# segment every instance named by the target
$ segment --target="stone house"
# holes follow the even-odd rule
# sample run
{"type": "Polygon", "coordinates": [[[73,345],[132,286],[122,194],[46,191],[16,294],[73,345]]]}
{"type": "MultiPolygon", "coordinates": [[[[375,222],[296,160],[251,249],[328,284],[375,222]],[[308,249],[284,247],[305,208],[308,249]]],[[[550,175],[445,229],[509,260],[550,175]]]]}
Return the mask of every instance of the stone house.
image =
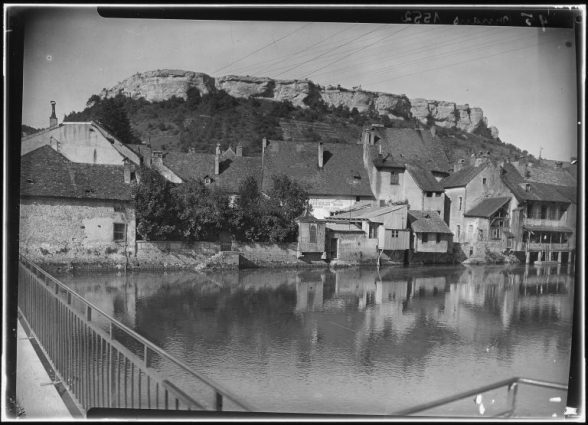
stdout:
{"type": "MultiPolygon", "coordinates": [[[[454,235],[454,242],[470,244],[476,241],[486,240],[488,236],[487,229],[480,239],[478,229],[484,230],[478,227],[474,221],[465,219],[467,212],[485,200],[495,198],[500,201],[489,201],[489,206],[493,206],[495,202],[500,202],[501,198],[513,196],[510,190],[503,182],[500,177],[502,168],[487,160],[477,166],[467,166],[457,170],[439,183],[444,187],[446,196],[445,211],[445,220],[454,235]]],[[[486,208],[481,208],[484,213],[486,213],[486,208]]]]}
{"type": "Polygon", "coordinates": [[[388,202],[407,202],[412,210],[434,210],[443,218],[445,214],[445,202],[444,187],[438,182],[444,177],[448,176],[450,167],[447,157],[438,139],[428,131],[411,129],[387,128],[374,126],[366,128],[362,134],[363,162],[369,176],[370,187],[376,199],[388,202]]]}
{"type": "Polygon", "coordinates": [[[486,249],[498,251],[513,250],[515,246],[514,241],[514,235],[510,229],[510,210],[511,196],[506,197],[492,198],[485,198],[474,207],[464,213],[462,223],[464,231],[462,236],[461,241],[465,247],[469,247],[469,255],[483,256],[486,249]]]}
{"type": "Polygon", "coordinates": [[[573,184],[572,178],[566,171],[550,169],[534,164],[532,168],[527,164],[518,162],[504,164],[501,177],[506,186],[510,189],[513,195],[511,206],[512,218],[511,228],[514,238],[514,250],[525,254],[526,262],[542,262],[546,261],[571,262],[576,243],[575,236],[577,208],[577,189],[573,184]]]}
{"type": "Polygon", "coordinates": [[[330,213],[351,206],[357,202],[374,199],[369,183],[369,179],[362,162],[362,148],[358,145],[339,143],[276,141],[269,141],[264,138],[262,146],[263,150],[262,165],[262,191],[267,194],[273,186],[272,175],[285,174],[291,179],[301,184],[308,192],[313,215],[318,219],[328,217],[330,213]]]}
{"type": "Polygon", "coordinates": [[[88,164],[72,162],[48,144],[22,155],[21,160],[20,239],[20,251],[34,259],[40,260],[59,259],[65,261],[89,261],[103,259],[107,256],[122,262],[127,256],[135,253],[135,210],[131,195],[132,174],[130,161],[126,161],[124,165],[88,164]]]}
{"type": "Polygon", "coordinates": [[[125,158],[129,160],[134,167],[141,164],[140,156],[110,133],[101,125],[95,121],[85,122],[65,122],[58,124],[55,114],[55,106],[53,103],[53,113],[50,119],[50,127],[23,138],[21,142],[21,156],[42,146],[48,145],[60,153],[71,162],[78,163],[96,164],[120,166],[125,158]]]}
{"type": "Polygon", "coordinates": [[[420,252],[437,253],[446,253],[451,252],[453,235],[450,229],[436,211],[428,211],[408,210],[408,217],[409,226],[413,236],[410,242],[410,249],[416,253],[420,252]]]}

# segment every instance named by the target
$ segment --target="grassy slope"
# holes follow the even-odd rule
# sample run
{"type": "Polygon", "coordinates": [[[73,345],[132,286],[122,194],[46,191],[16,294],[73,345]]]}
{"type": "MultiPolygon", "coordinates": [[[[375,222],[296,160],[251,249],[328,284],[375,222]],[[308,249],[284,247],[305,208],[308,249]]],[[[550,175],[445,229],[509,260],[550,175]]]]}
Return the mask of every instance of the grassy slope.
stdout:
{"type": "MultiPolygon", "coordinates": [[[[307,141],[334,141],[342,143],[356,143],[359,139],[363,125],[369,123],[381,123],[393,127],[415,127],[413,122],[392,121],[376,116],[367,117],[362,115],[328,109],[324,105],[304,110],[285,103],[258,99],[236,99],[222,93],[191,100],[175,99],[154,103],[126,98],[119,98],[128,114],[134,131],[144,143],[150,143],[156,149],[181,149],[185,151],[192,148],[199,152],[213,152],[217,143],[224,149],[242,143],[245,155],[260,155],[262,138],[307,141]]],[[[437,135],[444,144],[450,163],[456,163],[458,159],[468,158],[474,153],[490,151],[491,157],[499,159],[522,154],[518,148],[484,136],[437,127],[437,135]]],[[[95,106],[70,114],[65,120],[82,120],[95,119],[95,106]]]]}

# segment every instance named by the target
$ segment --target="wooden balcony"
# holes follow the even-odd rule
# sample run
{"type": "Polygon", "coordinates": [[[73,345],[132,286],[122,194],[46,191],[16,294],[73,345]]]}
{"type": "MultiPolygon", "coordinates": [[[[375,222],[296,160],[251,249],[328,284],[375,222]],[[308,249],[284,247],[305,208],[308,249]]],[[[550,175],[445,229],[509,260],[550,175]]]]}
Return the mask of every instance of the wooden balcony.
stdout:
{"type": "Polygon", "coordinates": [[[554,251],[567,251],[576,248],[569,243],[525,243],[525,250],[527,251],[531,250],[536,251],[541,251],[545,250],[554,251]]]}
{"type": "Polygon", "coordinates": [[[524,225],[532,226],[555,227],[565,227],[566,225],[565,221],[563,220],[536,219],[530,218],[525,218],[523,222],[524,225]]]}

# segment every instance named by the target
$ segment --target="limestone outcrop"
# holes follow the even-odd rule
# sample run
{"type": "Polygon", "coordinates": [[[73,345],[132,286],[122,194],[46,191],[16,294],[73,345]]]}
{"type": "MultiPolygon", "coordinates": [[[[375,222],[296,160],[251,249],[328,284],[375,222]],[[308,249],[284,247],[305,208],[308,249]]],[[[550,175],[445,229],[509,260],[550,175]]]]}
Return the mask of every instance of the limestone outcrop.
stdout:
{"type": "Polygon", "coordinates": [[[190,88],[197,88],[201,94],[206,94],[214,89],[214,79],[206,74],[179,70],[156,70],[142,73],[138,73],[126,79],[109,89],[103,89],[99,94],[100,98],[110,98],[122,94],[131,98],[138,99],[142,97],[149,101],[160,101],[169,99],[174,96],[187,99],[187,93],[190,88]]]}
{"type": "Polygon", "coordinates": [[[308,80],[276,80],[266,77],[242,76],[231,75],[215,78],[203,73],[178,70],[158,70],[135,74],[109,89],[105,89],[99,94],[100,98],[110,98],[121,94],[136,99],[142,97],[149,101],[161,101],[175,96],[187,99],[187,91],[194,87],[203,95],[215,90],[223,90],[230,95],[237,98],[261,98],[277,101],[289,101],[296,106],[307,108],[308,104],[320,100],[333,107],[343,106],[351,109],[356,108],[360,113],[373,112],[387,116],[392,119],[408,119],[415,118],[425,124],[435,124],[442,127],[460,129],[471,133],[484,126],[489,128],[487,119],[483,115],[482,109],[466,105],[458,105],[452,102],[422,99],[423,98],[410,99],[403,95],[366,91],[357,86],[350,90],[337,86],[322,87],[308,80]]]}

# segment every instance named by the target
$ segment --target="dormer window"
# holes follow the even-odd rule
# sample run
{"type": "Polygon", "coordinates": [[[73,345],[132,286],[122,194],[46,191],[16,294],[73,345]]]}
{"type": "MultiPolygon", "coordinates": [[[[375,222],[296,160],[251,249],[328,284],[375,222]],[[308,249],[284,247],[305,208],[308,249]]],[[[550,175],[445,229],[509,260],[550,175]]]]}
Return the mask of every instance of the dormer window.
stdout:
{"type": "Polygon", "coordinates": [[[210,177],[205,177],[204,182],[207,185],[211,184],[212,181],[210,177]]]}

